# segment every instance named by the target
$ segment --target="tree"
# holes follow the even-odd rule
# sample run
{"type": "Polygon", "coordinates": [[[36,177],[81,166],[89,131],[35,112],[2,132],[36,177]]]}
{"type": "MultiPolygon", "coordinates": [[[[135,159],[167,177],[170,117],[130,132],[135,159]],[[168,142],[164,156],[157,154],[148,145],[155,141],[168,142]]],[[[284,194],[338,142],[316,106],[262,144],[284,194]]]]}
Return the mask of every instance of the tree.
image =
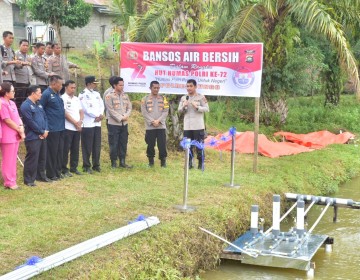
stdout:
{"type": "MultiPolygon", "coordinates": [[[[131,41],[140,42],[157,42],[180,43],[203,43],[210,40],[210,30],[213,19],[211,13],[212,6],[211,1],[185,0],[184,1],[170,0],[158,0],[149,2],[149,8],[147,12],[144,16],[138,18],[136,29],[130,35],[131,41]]],[[[171,147],[177,147],[182,136],[182,128],[181,115],[179,119],[177,111],[179,96],[170,96],[169,101],[169,109],[170,120],[168,124],[168,145],[171,147]]]]}
{"type": "Polygon", "coordinates": [[[77,27],[81,28],[87,25],[90,19],[92,12],[92,5],[85,3],[84,0],[21,0],[17,2],[23,10],[29,11],[30,17],[34,20],[38,20],[44,22],[44,23],[53,25],[57,35],[57,41],[61,46],[61,26],[66,26],[72,29],[77,27]]]}
{"type": "Polygon", "coordinates": [[[338,64],[343,67],[354,81],[357,97],[360,98],[360,88],[357,65],[344,31],[345,26],[360,21],[360,14],[358,13],[360,6],[360,0],[325,1],[305,0],[220,0],[219,5],[224,11],[228,11],[225,16],[221,14],[216,26],[214,40],[218,42],[237,42],[260,41],[264,42],[264,55],[263,92],[262,96],[263,112],[279,114],[280,124],[285,121],[287,112],[286,97],[286,91],[281,86],[283,70],[287,62],[287,56],[293,49],[293,43],[300,38],[296,31],[299,25],[306,30],[325,36],[337,52],[339,59],[338,64]],[[238,10],[226,9],[229,5],[236,6],[238,10]],[[223,20],[226,15],[227,20],[223,20]]]}

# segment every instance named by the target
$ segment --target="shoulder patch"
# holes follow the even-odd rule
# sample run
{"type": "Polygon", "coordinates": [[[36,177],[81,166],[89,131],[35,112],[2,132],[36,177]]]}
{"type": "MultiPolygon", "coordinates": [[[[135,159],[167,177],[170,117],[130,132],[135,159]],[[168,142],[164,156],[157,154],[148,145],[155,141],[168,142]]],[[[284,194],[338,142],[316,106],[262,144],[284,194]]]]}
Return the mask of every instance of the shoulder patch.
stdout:
{"type": "Polygon", "coordinates": [[[207,103],[207,100],[205,96],[203,96],[202,101],[205,103],[207,103]]]}
{"type": "Polygon", "coordinates": [[[109,100],[111,98],[110,94],[107,94],[105,97],[106,100],[109,100]]]}

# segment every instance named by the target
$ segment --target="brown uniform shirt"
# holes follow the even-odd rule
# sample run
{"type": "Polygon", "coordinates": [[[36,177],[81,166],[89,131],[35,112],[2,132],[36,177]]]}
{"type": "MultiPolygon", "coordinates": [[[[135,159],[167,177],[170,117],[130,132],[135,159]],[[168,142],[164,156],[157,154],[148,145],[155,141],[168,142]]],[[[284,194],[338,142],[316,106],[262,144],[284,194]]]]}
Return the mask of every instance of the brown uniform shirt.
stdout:
{"type": "Polygon", "coordinates": [[[187,95],[182,97],[179,104],[178,110],[180,113],[184,112],[184,130],[198,130],[205,129],[204,116],[204,112],[209,112],[209,108],[208,103],[206,99],[203,95],[196,93],[195,95],[191,96],[189,96],[187,109],[183,104],[186,99],[187,95]],[[190,103],[195,102],[198,106],[197,110],[196,108],[190,103]]]}
{"type": "Polygon", "coordinates": [[[63,78],[64,83],[71,78],[70,77],[69,68],[75,68],[78,66],[75,64],[71,63],[66,60],[65,56],[61,55],[57,56],[53,55],[49,57],[48,62],[48,70],[49,72],[53,72],[63,78]]]}
{"type": "Polygon", "coordinates": [[[118,126],[126,125],[128,122],[122,119],[125,117],[129,117],[131,113],[132,109],[132,104],[127,94],[123,93],[119,94],[114,91],[106,95],[105,100],[105,104],[106,110],[108,117],[108,124],[113,125],[120,125],[118,126]]]}
{"type": "Polygon", "coordinates": [[[143,116],[145,120],[145,124],[146,130],[162,129],[166,129],[166,120],[168,113],[169,109],[169,105],[167,100],[165,96],[160,95],[154,96],[150,94],[149,94],[142,99],[141,104],[141,111],[143,116]],[[159,127],[154,127],[151,122],[155,120],[159,120],[160,122],[159,127]]]}

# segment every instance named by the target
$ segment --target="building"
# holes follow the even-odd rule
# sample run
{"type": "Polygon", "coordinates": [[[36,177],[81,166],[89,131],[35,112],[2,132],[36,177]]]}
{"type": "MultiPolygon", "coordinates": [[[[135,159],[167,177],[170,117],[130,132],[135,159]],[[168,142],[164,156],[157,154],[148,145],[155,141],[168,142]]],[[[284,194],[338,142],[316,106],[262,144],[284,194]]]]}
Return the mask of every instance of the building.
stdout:
{"type": "MultiPolygon", "coordinates": [[[[77,28],[73,30],[67,27],[61,27],[62,42],[63,46],[67,45],[78,49],[82,49],[87,47],[91,48],[95,40],[101,42],[103,42],[109,39],[114,31],[119,32],[118,27],[113,22],[116,15],[109,7],[110,0],[85,0],[85,2],[93,5],[93,13],[89,22],[88,25],[82,28],[77,28]]],[[[33,21],[20,13],[20,9],[15,0],[0,0],[0,34],[7,30],[13,32],[17,43],[21,39],[26,38],[32,43],[39,42],[56,41],[56,36],[54,28],[41,22],[33,21]]]]}

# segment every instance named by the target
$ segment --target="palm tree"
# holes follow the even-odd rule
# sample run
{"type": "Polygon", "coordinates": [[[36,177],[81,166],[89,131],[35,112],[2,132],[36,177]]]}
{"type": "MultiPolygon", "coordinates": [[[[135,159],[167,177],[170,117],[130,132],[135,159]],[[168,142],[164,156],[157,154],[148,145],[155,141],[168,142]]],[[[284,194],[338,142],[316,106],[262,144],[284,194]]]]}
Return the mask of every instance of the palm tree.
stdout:
{"type": "MultiPolygon", "coordinates": [[[[213,6],[211,1],[185,0],[181,1],[173,0],[159,0],[149,2],[149,9],[143,17],[139,17],[137,27],[130,35],[131,41],[140,42],[157,42],[180,43],[203,43],[210,40],[210,30],[212,23],[211,10],[213,6]]],[[[179,96],[171,96],[169,99],[170,119],[168,126],[169,139],[168,144],[171,147],[177,147],[182,135],[181,120],[178,115],[177,111],[179,96]]]]}
{"type": "MultiPolygon", "coordinates": [[[[339,58],[339,64],[343,66],[354,82],[357,98],[360,99],[360,90],[357,63],[352,53],[344,31],[344,26],[360,21],[359,9],[360,5],[360,0],[317,1],[313,0],[250,0],[246,1],[238,0],[218,0],[221,6],[231,5],[239,8],[232,13],[226,15],[228,20],[224,21],[224,15],[220,15],[215,32],[214,41],[221,42],[240,42],[259,41],[264,42],[264,59],[263,90],[262,99],[265,112],[276,112],[280,114],[280,122],[284,122],[287,114],[286,93],[278,91],[278,83],[281,79],[282,70],[286,63],[286,55],[292,47],[292,41],[299,39],[295,26],[300,26],[309,31],[326,37],[337,51],[339,58]]],[[[224,8],[224,10],[232,10],[224,8]]]]}

